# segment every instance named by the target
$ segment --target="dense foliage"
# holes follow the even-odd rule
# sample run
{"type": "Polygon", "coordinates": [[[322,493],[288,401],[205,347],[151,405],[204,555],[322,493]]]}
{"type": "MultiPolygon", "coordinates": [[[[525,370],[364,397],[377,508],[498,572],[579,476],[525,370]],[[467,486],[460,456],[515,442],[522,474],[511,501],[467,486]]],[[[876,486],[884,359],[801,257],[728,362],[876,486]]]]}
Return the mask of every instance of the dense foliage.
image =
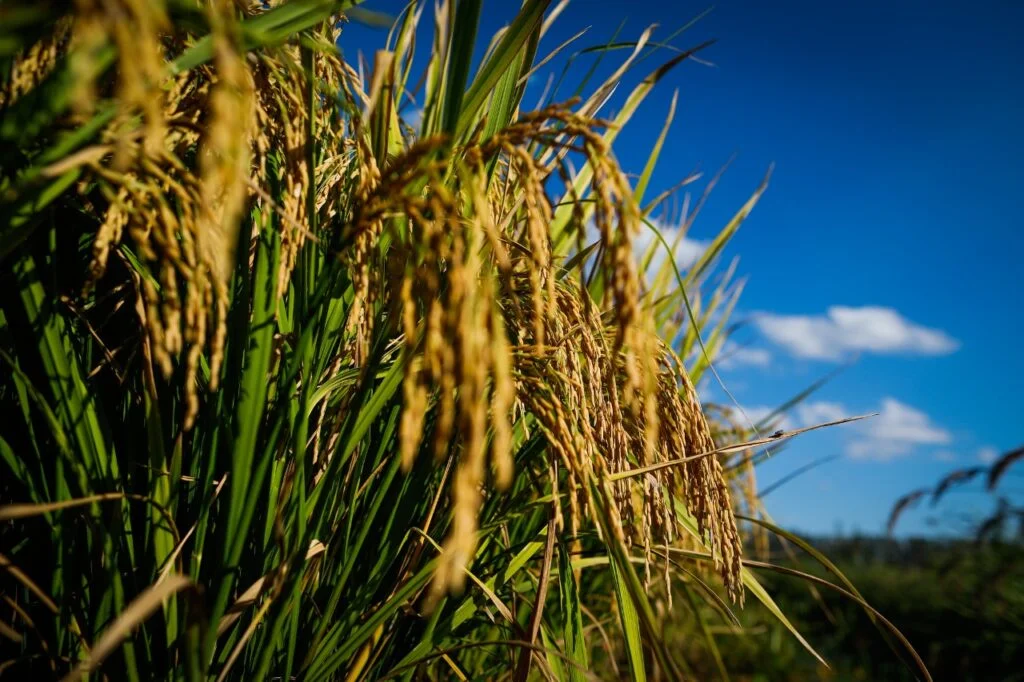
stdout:
{"type": "Polygon", "coordinates": [[[519,106],[552,11],[547,0],[529,0],[491,42],[477,41],[480,1],[409,5],[366,74],[344,60],[346,1],[81,0],[74,2],[7,2],[0,9],[0,154],[0,462],[4,669],[16,675],[158,679],[584,678],[591,675],[686,677],[710,660],[723,678],[728,668],[702,615],[699,648],[685,655],[665,641],[665,624],[708,603],[723,618],[751,597],[816,656],[750,570],[774,568],[743,557],[741,533],[781,532],[759,518],[749,431],[709,423],[693,387],[724,341],[726,320],[740,290],[726,276],[708,284],[719,252],[756,203],[761,187],[687,273],[680,273],[650,218],[665,196],[645,197],[665,133],[637,178],[626,176],[611,151],[615,136],[660,79],[694,52],[682,50],[637,82],[610,122],[597,115],[645,52],[651,31],[625,46],[628,56],[606,81],[579,84],[583,97],[527,112],[519,106]],[[433,38],[420,84],[410,71],[420,20],[433,21],[433,38]],[[416,122],[402,115],[413,90],[423,108],[416,122]],[[637,262],[641,234],[653,235],[637,262]],[[489,46],[474,73],[478,45],[489,46]]]}
{"type": "MultiPolygon", "coordinates": [[[[1024,549],[1019,544],[993,543],[980,544],[969,540],[896,540],[865,537],[840,540],[820,540],[815,544],[825,550],[868,600],[914,643],[936,680],[960,681],[1021,680],[1020,651],[1024,644],[1024,549]]],[[[812,591],[804,582],[780,576],[765,580],[779,604],[829,661],[831,670],[814,664],[774,623],[754,613],[741,614],[747,637],[721,636],[722,654],[730,661],[733,679],[788,680],[914,680],[867,617],[854,603],[826,590],[812,591]]],[[[782,562],[824,577],[824,573],[811,562],[781,558],[782,562]]]]}

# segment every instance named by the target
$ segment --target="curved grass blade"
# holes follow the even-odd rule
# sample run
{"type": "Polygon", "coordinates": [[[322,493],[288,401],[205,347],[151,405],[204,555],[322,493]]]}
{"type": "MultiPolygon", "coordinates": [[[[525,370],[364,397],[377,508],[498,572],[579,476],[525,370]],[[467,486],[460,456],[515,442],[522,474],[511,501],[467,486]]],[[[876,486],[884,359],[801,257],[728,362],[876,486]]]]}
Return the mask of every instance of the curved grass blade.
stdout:
{"type": "Polygon", "coordinates": [[[932,682],[932,677],[927,667],[913,646],[896,626],[862,598],[853,592],[819,577],[796,569],[754,560],[743,560],[747,566],[769,570],[779,573],[796,577],[806,581],[835,591],[858,604],[874,618],[883,625],[885,629],[901,643],[912,658],[918,671],[926,682],[932,682]]]}
{"type": "MultiPolygon", "coordinates": [[[[827,663],[822,657],[810,644],[790,621],[757,579],[747,568],[743,567],[741,571],[741,580],[744,586],[790,633],[813,657],[827,667],[827,663]]],[[[694,538],[703,545],[705,540],[698,530],[696,521],[682,503],[677,500],[675,504],[677,515],[682,525],[690,534],[694,538]]],[[[678,554],[700,560],[712,560],[710,553],[693,552],[676,548],[663,548],[665,552],[678,554]]]]}

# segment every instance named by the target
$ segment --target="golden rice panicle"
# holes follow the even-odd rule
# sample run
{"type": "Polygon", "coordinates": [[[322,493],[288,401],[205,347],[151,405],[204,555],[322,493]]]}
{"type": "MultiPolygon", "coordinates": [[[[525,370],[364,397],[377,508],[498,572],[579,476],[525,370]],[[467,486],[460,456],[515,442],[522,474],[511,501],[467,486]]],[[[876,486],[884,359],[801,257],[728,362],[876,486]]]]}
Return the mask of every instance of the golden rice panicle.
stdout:
{"type": "MultiPolygon", "coordinates": [[[[455,476],[450,488],[452,521],[428,603],[434,603],[445,590],[461,588],[476,548],[477,517],[483,498],[489,452],[495,482],[501,488],[512,476],[512,435],[508,415],[516,409],[531,414],[555,458],[547,464],[553,490],[563,491],[567,513],[555,502],[555,523],[577,538],[588,518],[596,528],[607,521],[612,536],[605,541],[641,546],[650,560],[657,544],[671,544],[680,534],[673,499],[682,499],[693,512],[731,595],[736,596],[739,546],[723,472],[713,457],[699,458],[634,479],[628,469],[701,454],[715,447],[691,383],[657,338],[649,311],[640,305],[641,287],[631,244],[641,221],[628,182],[596,130],[602,123],[576,115],[562,105],[527,115],[489,139],[452,150],[441,140],[421,140],[380,168],[362,161],[347,241],[355,291],[368,291],[360,249],[371,249],[381,231],[401,224],[391,237],[404,241],[404,276],[399,291],[405,360],[400,441],[403,468],[410,468],[421,447],[455,462],[455,476]],[[608,284],[606,301],[592,302],[585,287],[557,278],[549,231],[554,209],[544,186],[551,167],[526,150],[532,143],[559,152],[573,139],[583,139],[581,148],[596,169],[592,191],[595,220],[604,246],[599,267],[608,284]],[[500,181],[488,185],[485,169],[493,161],[500,181]],[[590,497],[595,489],[612,504],[598,504],[590,497]],[[433,416],[423,444],[427,412],[433,416]]],[[[363,138],[354,141],[354,158],[372,160],[363,138]]],[[[361,306],[369,303],[365,293],[357,293],[361,306]]]]}
{"type": "MultiPolygon", "coordinates": [[[[623,354],[627,378],[623,394],[626,406],[638,413],[643,412],[647,431],[644,448],[653,447],[657,431],[657,410],[655,405],[657,340],[650,312],[640,305],[642,287],[632,244],[641,228],[641,216],[626,175],[618,165],[609,145],[597,131],[611,126],[608,122],[580,115],[570,111],[570,102],[522,116],[523,122],[554,121],[559,124],[557,129],[543,126],[533,136],[550,144],[570,146],[583,152],[593,172],[590,196],[594,223],[601,241],[601,272],[610,286],[605,289],[608,300],[602,303],[613,312],[616,321],[612,354],[623,354]]],[[[578,247],[582,248],[586,230],[584,204],[577,195],[571,176],[559,160],[553,166],[558,169],[573,200],[573,220],[576,230],[578,247]]]]}
{"type": "MultiPolygon", "coordinates": [[[[380,270],[371,259],[376,250],[377,242],[383,229],[384,220],[374,215],[356,227],[357,232],[353,243],[341,257],[350,270],[353,286],[353,303],[350,311],[349,330],[353,333],[354,359],[357,366],[363,366],[366,362],[375,316],[374,309],[376,285],[380,270]]],[[[357,172],[356,201],[365,202],[380,184],[381,174],[374,156],[358,123],[355,127],[355,153],[357,172]]]]}
{"type": "Polygon", "coordinates": [[[267,168],[267,158],[272,154],[277,154],[276,179],[281,188],[277,210],[280,214],[277,228],[281,239],[281,247],[277,277],[278,295],[283,296],[287,292],[289,279],[308,236],[309,206],[310,182],[307,154],[310,124],[307,79],[299,63],[298,51],[291,47],[282,47],[275,51],[259,52],[253,75],[258,84],[256,106],[257,125],[253,147],[256,157],[253,166],[260,175],[270,172],[267,168]]]}
{"type": "Polygon", "coordinates": [[[506,143],[504,147],[511,164],[510,171],[515,169],[517,189],[522,193],[526,241],[529,248],[530,257],[526,263],[532,295],[533,327],[534,340],[539,352],[543,352],[545,341],[545,300],[552,300],[554,279],[552,274],[550,238],[548,228],[552,218],[551,207],[543,186],[543,174],[532,154],[522,147],[506,143]]]}
{"type": "Polygon", "coordinates": [[[405,352],[409,354],[403,380],[403,406],[400,425],[400,445],[402,468],[407,471],[411,468],[420,444],[428,403],[428,392],[423,375],[423,360],[421,355],[414,353],[417,335],[417,321],[416,302],[412,295],[414,279],[408,276],[402,284],[401,295],[403,310],[403,331],[406,341],[405,352]]]}
{"type": "MultiPolygon", "coordinates": [[[[87,294],[106,270],[109,259],[111,248],[120,243],[131,218],[131,212],[125,204],[129,201],[127,189],[122,188],[118,193],[115,201],[111,203],[97,231],[93,243],[88,275],[83,292],[87,294]]],[[[152,250],[143,248],[142,252],[144,257],[153,258],[152,250]]]]}
{"type": "MultiPolygon", "coordinates": [[[[122,119],[104,133],[105,140],[114,143],[115,155],[109,165],[101,159],[87,161],[107,202],[93,246],[87,290],[104,274],[112,247],[128,235],[159,285],[143,277],[140,294],[145,305],[151,355],[165,377],[174,372],[174,359],[183,353],[185,405],[183,424],[187,430],[193,425],[199,406],[197,374],[202,353],[209,352],[211,388],[216,390],[225,341],[229,282],[234,266],[239,220],[247,202],[251,138],[254,119],[251,76],[235,41],[236,19],[230,2],[210,4],[210,19],[214,37],[214,62],[172,80],[166,100],[157,91],[144,96],[156,81],[156,67],[141,63],[119,73],[117,96],[123,111],[134,111],[144,98],[147,107],[160,107],[159,115],[143,109],[144,136],[126,136],[122,119]],[[197,170],[186,167],[179,157],[192,145],[198,145],[197,170]],[[123,158],[135,159],[130,170],[122,170],[123,158]],[[158,143],[150,144],[151,136],[159,136],[158,143]]],[[[156,41],[141,47],[139,61],[157,60],[162,74],[167,70],[158,32],[163,25],[162,5],[125,1],[120,25],[88,2],[79,17],[86,30],[110,31],[123,51],[130,42],[156,41]]]]}
{"type": "Polygon", "coordinates": [[[504,324],[501,316],[496,310],[492,310],[488,321],[487,336],[490,343],[489,358],[492,371],[492,386],[490,411],[493,434],[491,449],[496,483],[499,489],[507,489],[511,483],[513,476],[512,429],[510,416],[516,401],[516,390],[512,368],[513,362],[504,324]]]}
{"type": "Polygon", "coordinates": [[[66,48],[69,35],[70,20],[61,19],[50,33],[22,50],[14,58],[7,83],[0,85],[0,110],[6,109],[44,81],[52,72],[59,57],[66,48]]]}
{"type": "MultiPolygon", "coordinates": [[[[79,114],[91,114],[96,101],[95,80],[99,74],[98,53],[109,41],[116,46],[118,54],[118,76],[117,91],[119,107],[118,118],[125,125],[135,113],[141,113],[144,127],[142,149],[151,156],[159,154],[165,140],[164,100],[163,91],[167,75],[163,38],[171,27],[163,0],[75,0],[75,14],[71,47],[73,53],[72,68],[76,74],[73,102],[79,114]]],[[[119,145],[116,166],[125,167],[131,149],[123,135],[118,138],[119,145]]]]}
{"type": "Polygon", "coordinates": [[[443,562],[449,565],[449,576],[438,576],[438,582],[461,589],[466,568],[476,549],[476,518],[482,498],[481,491],[484,480],[487,424],[489,409],[487,390],[491,361],[491,295],[487,277],[481,277],[479,252],[474,231],[470,230],[466,234],[465,261],[452,268],[452,293],[458,300],[458,325],[461,332],[457,341],[459,369],[459,426],[464,435],[453,491],[453,526],[444,548],[443,562]]]}
{"type": "Polygon", "coordinates": [[[220,283],[227,283],[234,265],[234,251],[237,242],[239,218],[247,195],[246,187],[249,176],[251,133],[254,124],[253,83],[244,58],[238,49],[231,3],[221,0],[210,4],[208,13],[212,28],[214,51],[214,72],[204,136],[200,143],[199,164],[202,206],[201,221],[198,233],[201,250],[220,283]]]}
{"type": "Polygon", "coordinates": [[[601,236],[606,276],[610,278],[611,302],[616,317],[615,352],[623,351],[626,374],[625,396],[628,407],[638,411],[644,409],[643,397],[652,393],[650,354],[647,341],[650,336],[648,312],[640,308],[641,283],[636,265],[633,244],[639,225],[639,213],[631,197],[629,185],[621,171],[609,158],[610,152],[604,145],[603,139],[595,138],[601,142],[587,142],[593,147],[590,156],[594,165],[595,223],[601,236]]]}
{"type": "MultiPolygon", "coordinates": [[[[582,394],[584,408],[574,408],[575,413],[595,415],[572,425],[582,445],[553,447],[570,468],[582,464],[569,453],[583,446],[587,454],[588,469],[578,469],[579,478],[586,481],[595,476],[614,505],[609,511],[614,537],[607,540],[641,545],[647,558],[644,578],[649,581],[654,545],[671,545],[681,534],[674,499],[682,500],[693,512],[716,557],[716,565],[732,598],[743,598],[739,581],[740,547],[726,481],[718,460],[713,457],[699,457],[681,466],[665,467],[639,478],[629,477],[612,480],[610,476],[633,468],[688,458],[715,448],[691,383],[669,349],[652,335],[645,340],[654,350],[656,387],[642,412],[620,408],[617,396],[629,386],[623,353],[612,354],[615,330],[601,328],[599,318],[587,325],[585,316],[571,315],[581,333],[565,335],[564,342],[575,346],[575,352],[566,355],[586,358],[587,368],[582,372],[570,363],[543,365],[550,371],[542,381],[557,386],[561,377],[576,377],[564,384],[570,394],[575,383],[591,387],[582,394]],[[652,428],[649,422],[652,406],[659,425],[652,428]],[[635,464],[626,458],[629,452],[637,458],[635,464]]],[[[587,307],[581,302],[571,302],[581,294],[578,288],[560,287],[557,309],[565,312],[587,307]]],[[[582,497],[577,501],[588,506],[582,497]]]]}
{"type": "MultiPolygon", "coordinates": [[[[689,497],[693,502],[690,507],[696,517],[700,531],[708,537],[715,563],[722,577],[731,598],[742,600],[742,587],[740,576],[742,555],[741,544],[734,516],[730,493],[719,458],[714,454],[691,460],[686,463],[689,497]]],[[[701,408],[696,392],[685,371],[680,369],[677,373],[682,387],[682,407],[685,418],[685,433],[691,456],[711,452],[716,449],[706,417],[701,408]]]]}
{"type": "MultiPolygon", "coordinates": [[[[406,351],[415,353],[408,361],[403,391],[406,399],[401,429],[403,465],[409,466],[418,448],[428,391],[436,394],[432,442],[435,458],[451,453],[458,458],[452,490],[452,527],[444,543],[441,562],[433,583],[431,602],[448,589],[461,589],[465,579],[465,571],[476,549],[476,521],[482,499],[487,457],[487,432],[492,419],[498,422],[508,418],[493,408],[511,403],[508,346],[494,335],[504,333],[503,326],[495,322],[493,285],[481,246],[486,237],[476,221],[468,218],[447,192],[430,193],[422,202],[411,198],[405,207],[409,222],[409,234],[422,261],[407,268],[408,276],[402,290],[406,351]],[[420,347],[418,311],[426,310],[420,347]]],[[[492,458],[502,484],[510,478],[508,426],[491,444],[492,458]],[[506,452],[499,453],[495,447],[504,447],[506,452]]]]}
{"type": "MultiPolygon", "coordinates": [[[[563,283],[556,286],[556,296],[548,307],[546,337],[552,341],[542,354],[534,344],[518,347],[514,354],[517,383],[523,386],[518,398],[537,421],[560,465],[551,467],[551,481],[556,490],[560,488],[559,476],[565,474],[569,533],[578,537],[585,516],[590,516],[597,527],[597,507],[591,499],[591,482],[604,487],[604,476],[608,471],[604,454],[616,450],[612,441],[622,429],[621,423],[607,417],[611,411],[608,396],[616,389],[599,378],[595,383],[600,387],[596,393],[592,391],[594,374],[600,377],[602,370],[580,351],[581,339],[604,334],[599,318],[588,316],[578,298],[578,288],[563,283]]],[[[627,541],[619,507],[609,509],[613,533],[619,541],[627,541]]],[[[516,336],[515,326],[520,325],[519,335],[523,335],[523,327],[532,327],[531,321],[507,313],[507,322],[516,336]]],[[[561,507],[556,504],[556,521],[563,519],[561,507]]],[[[514,310],[513,305],[503,305],[507,312],[514,310]]],[[[596,350],[596,345],[591,343],[590,351],[596,350]]]]}
{"type": "MultiPolygon", "coordinates": [[[[224,331],[229,282],[234,267],[240,220],[248,198],[247,184],[250,176],[250,152],[255,119],[253,80],[239,47],[234,4],[225,0],[210,3],[208,12],[213,36],[215,77],[210,93],[208,117],[204,136],[200,143],[199,162],[201,205],[196,238],[204,265],[213,271],[203,295],[205,311],[219,311],[210,360],[211,391],[217,389],[223,355],[224,331]]],[[[197,339],[188,355],[186,373],[188,385],[193,387],[201,345],[197,339]]],[[[190,426],[192,419],[186,418],[186,424],[190,426]]],[[[196,329],[198,335],[206,329],[196,329]]]]}

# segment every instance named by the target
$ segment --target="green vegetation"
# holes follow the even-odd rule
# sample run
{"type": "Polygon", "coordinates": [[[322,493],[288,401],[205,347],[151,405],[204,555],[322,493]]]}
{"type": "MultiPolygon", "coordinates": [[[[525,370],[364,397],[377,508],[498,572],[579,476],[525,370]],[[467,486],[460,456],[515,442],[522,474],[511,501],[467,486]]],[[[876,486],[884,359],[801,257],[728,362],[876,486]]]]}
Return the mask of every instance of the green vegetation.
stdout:
{"type": "MultiPolygon", "coordinates": [[[[1010,681],[1023,678],[1019,662],[1024,633],[1024,551],[1019,544],[989,543],[980,545],[970,540],[944,541],[853,538],[815,542],[838,564],[866,598],[914,643],[936,680],[1010,681]]],[[[861,609],[825,589],[814,593],[803,582],[779,576],[766,578],[765,583],[787,614],[808,634],[831,666],[830,671],[815,665],[773,622],[750,612],[740,615],[747,632],[743,637],[724,635],[720,638],[721,654],[730,661],[734,679],[765,680],[913,680],[913,676],[898,660],[861,609]]],[[[825,577],[820,569],[805,560],[792,564],[779,549],[780,561],[825,577]]]]}
{"type": "MultiPolygon", "coordinates": [[[[765,189],[760,186],[689,272],[649,264],[667,244],[649,220],[666,196],[646,196],[664,133],[635,182],[614,161],[612,141],[661,78],[705,45],[678,53],[642,77],[609,123],[596,117],[615,89],[648,56],[650,35],[577,54],[581,58],[627,57],[605,82],[579,84],[579,98],[531,112],[520,108],[526,78],[542,63],[548,0],[525,0],[511,24],[490,39],[477,36],[480,1],[415,3],[401,16],[365,78],[342,58],[346,37],[338,14],[375,19],[340,0],[252,3],[132,0],[33,1],[0,7],[0,468],[0,667],[11,676],[76,679],[485,679],[690,678],[707,667],[724,680],[735,663],[715,633],[744,603],[777,622],[810,661],[817,655],[759,580],[778,566],[743,558],[743,547],[784,531],[736,518],[762,514],[754,483],[755,447],[793,434],[757,439],[749,428],[709,422],[693,389],[724,342],[727,320],[743,286],[716,268],[717,258],[765,189]],[[423,78],[410,71],[420,22],[433,22],[423,78]],[[676,646],[672,626],[696,615],[684,648],[676,646]],[[416,127],[403,117],[412,92],[423,109],[416,127]],[[649,229],[656,236],[637,264],[634,241],[649,229]]],[[[899,633],[876,614],[875,621],[923,679],[929,676],[899,633]]],[[[865,605],[840,573],[833,586],[865,605]]]]}

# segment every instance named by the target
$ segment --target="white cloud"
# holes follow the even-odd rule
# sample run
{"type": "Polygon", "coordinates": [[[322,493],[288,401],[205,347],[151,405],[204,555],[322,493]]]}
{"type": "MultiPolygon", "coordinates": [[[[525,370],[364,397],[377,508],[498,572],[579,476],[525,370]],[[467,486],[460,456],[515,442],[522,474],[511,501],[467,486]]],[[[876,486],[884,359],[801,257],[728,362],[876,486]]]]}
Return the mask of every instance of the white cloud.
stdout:
{"type": "Polygon", "coordinates": [[[922,326],[908,320],[892,308],[873,306],[856,307],[831,306],[824,315],[782,315],[771,313],[762,313],[753,320],[765,336],[797,357],[822,360],[837,360],[848,354],[862,352],[881,354],[900,353],[922,355],[942,355],[954,352],[960,343],[943,331],[922,326]]]}
{"type": "Polygon", "coordinates": [[[742,346],[728,340],[720,351],[717,365],[722,368],[729,369],[742,366],[768,367],[771,363],[773,355],[766,349],[742,346]]]}
{"type": "MultiPolygon", "coordinates": [[[[800,404],[789,413],[777,416],[767,427],[778,429],[790,430],[839,420],[851,414],[844,406],[838,403],[820,401],[800,404]]],[[[759,405],[743,405],[742,408],[750,422],[756,425],[777,410],[777,406],[759,405]]],[[[745,426],[747,421],[735,406],[731,406],[728,410],[731,417],[739,424],[745,426]]]]}
{"type": "MultiPolygon", "coordinates": [[[[673,249],[676,265],[681,270],[685,270],[691,267],[703,254],[709,245],[709,241],[696,240],[684,235],[680,236],[681,226],[667,224],[659,219],[655,219],[651,222],[656,226],[664,239],[673,249]]],[[[647,270],[649,276],[657,273],[667,258],[667,253],[665,248],[649,228],[644,227],[634,240],[634,249],[638,258],[642,258],[653,244],[657,247],[647,270]]]]}
{"type": "Polygon", "coordinates": [[[876,437],[915,443],[928,444],[947,444],[952,440],[949,432],[932,424],[927,414],[891,397],[883,399],[881,413],[875,422],[873,428],[873,432],[876,437]]]}
{"type": "Polygon", "coordinates": [[[992,464],[999,457],[999,453],[995,448],[988,446],[978,449],[977,456],[978,460],[984,464],[992,464]]]}
{"type": "Polygon", "coordinates": [[[696,240],[685,236],[678,241],[674,242],[670,240],[669,243],[674,245],[675,260],[680,269],[686,269],[692,266],[697,262],[707,249],[711,242],[700,240],[696,240]]]}
{"type": "MultiPolygon", "coordinates": [[[[948,446],[953,440],[949,431],[935,424],[926,413],[890,397],[885,397],[878,408],[871,410],[854,410],[839,402],[821,401],[803,402],[794,407],[790,414],[770,426],[787,430],[812,426],[840,420],[853,415],[874,412],[878,414],[835,431],[827,430],[839,434],[845,442],[845,453],[854,459],[888,460],[909,455],[924,446],[948,446]]],[[[743,407],[747,415],[755,424],[774,411],[775,407],[755,405],[743,407]]],[[[936,451],[933,456],[940,461],[952,461],[954,455],[948,448],[936,451]]],[[[995,449],[983,448],[979,453],[979,458],[995,457],[995,449]]],[[[739,424],[746,422],[734,407],[729,411],[739,424]]]]}
{"type": "Polygon", "coordinates": [[[886,461],[910,455],[914,448],[913,444],[899,441],[891,441],[868,438],[851,442],[847,445],[846,452],[851,458],[869,460],[886,461]]]}
{"type": "MultiPolygon", "coordinates": [[[[681,226],[669,224],[655,217],[651,222],[655,225],[667,244],[672,247],[676,267],[681,271],[686,271],[698,261],[711,243],[710,241],[693,239],[685,235],[680,235],[681,226]]],[[[634,255],[639,265],[653,245],[654,249],[645,274],[648,278],[652,278],[664,264],[668,256],[666,248],[649,227],[643,226],[633,241],[634,255]]],[[[587,223],[585,231],[585,243],[592,244],[601,236],[592,216],[587,223]]],[[[587,260],[592,262],[593,256],[587,260]]]]}
{"type": "Polygon", "coordinates": [[[872,417],[864,421],[859,429],[861,436],[849,442],[846,450],[848,455],[855,458],[885,460],[910,454],[920,445],[947,445],[953,440],[949,431],[934,424],[926,413],[890,397],[883,400],[878,416],[872,417]]]}
{"type": "Polygon", "coordinates": [[[851,415],[849,411],[840,403],[820,401],[819,402],[799,403],[796,408],[796,412],[799,423],[803,426],[810,426],[830,422],[837,421],[851,415]]]}
{"type": "MultiPolygon", "coordinates": [[[[740,426],[746,427],[751,424],[756,425],[775,412],[777,408],[773,406],[761,405],[741,405],[742,412],[734,405],[728,409],[731,418],[740,426]]],[[[768,426],[788,430],[794,428],[794,423],[792,419],[789,415],[778,415],[768,426]]]]}

